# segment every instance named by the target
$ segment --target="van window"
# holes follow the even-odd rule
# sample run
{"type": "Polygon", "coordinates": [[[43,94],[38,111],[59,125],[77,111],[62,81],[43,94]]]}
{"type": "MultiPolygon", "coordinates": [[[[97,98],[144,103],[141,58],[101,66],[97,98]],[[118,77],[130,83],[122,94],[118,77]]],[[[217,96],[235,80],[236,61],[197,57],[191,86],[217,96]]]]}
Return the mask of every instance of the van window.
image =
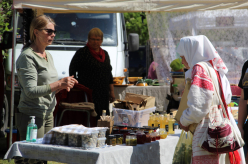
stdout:
{"type": "Polygon", "coordinates": [[[58,44],[60,43],[64,45],[80,45],[85,44],[87,43],[88,33],[92,28],[96,27],[100,29],[101,29],[104,34],[103,42],[102,45],[105,46],[116,46],[117,44],[117,31],[116,14],[110,13],[99,14],[87,13],[79,13],[61,14],[45,13],[45,15],[49,15],[52,19],[53,18],[56,24],[56,28],[55,26],[57,32],[53,44],[58,44]]]}

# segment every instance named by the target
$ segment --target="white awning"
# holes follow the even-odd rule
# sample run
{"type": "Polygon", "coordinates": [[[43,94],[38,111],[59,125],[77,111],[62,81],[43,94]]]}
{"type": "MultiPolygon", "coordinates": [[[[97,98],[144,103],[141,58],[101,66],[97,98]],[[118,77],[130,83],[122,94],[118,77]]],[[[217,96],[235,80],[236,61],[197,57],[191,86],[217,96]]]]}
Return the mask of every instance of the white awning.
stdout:
{"type": "Polygon", "coordinates": [[[41,0],[13,0],[13,4],[15,9],[21,9],[25,8],[40,9],[44,12],[55,13],[67,13],[71,12],[75,13],[80,12],[108,13],[113,12],[142,12],[140,11],[149,12],[170,12],[175,11],[173,12],[206,10],[229,9],[248,9],[248,0],[41,0]]]}

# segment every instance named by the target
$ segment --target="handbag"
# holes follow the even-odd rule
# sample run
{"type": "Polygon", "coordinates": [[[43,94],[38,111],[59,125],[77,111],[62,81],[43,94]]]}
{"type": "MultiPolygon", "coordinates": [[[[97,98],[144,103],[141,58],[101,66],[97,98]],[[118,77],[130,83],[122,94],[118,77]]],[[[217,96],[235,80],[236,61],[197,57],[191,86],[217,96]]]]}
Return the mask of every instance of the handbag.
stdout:
{"type": "MultiPolygon", "coordinates": [[[[208,129],[207,127],[204,133],[199,141],[199,146],[211,153],[216,153],[220,154],[225,153],[232,152],[240,148],[244,145],[244,142],[240,135],[235,129],[232,125],[229,119],[227,108],[224,104],[226,104],[219,94],[214,80],[212,77],[211,72],[208,65],[204,62],[202,62],[207,68],[208,71],[214,85],[214,90],[217,96],[220,101],[221,105],[216,105],[211,107],[209,115],[208,129]]],[[[222,87],[219,80],[220,88],[223,93],[222,88],[222,87]]],[[[218,75],[216,71],[216,73],[218,78],[219,79],[218,75]]]]}

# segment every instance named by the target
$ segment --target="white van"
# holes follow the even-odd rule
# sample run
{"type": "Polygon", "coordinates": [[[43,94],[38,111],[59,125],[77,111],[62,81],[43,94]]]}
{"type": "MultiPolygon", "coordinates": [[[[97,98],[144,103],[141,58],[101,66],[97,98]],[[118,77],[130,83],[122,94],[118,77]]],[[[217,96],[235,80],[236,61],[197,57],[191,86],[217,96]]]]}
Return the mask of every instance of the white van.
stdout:
{"type": "MultiPolygon", "coordinates": [[[[110,57],[112,68],[112,73],[114,77],[124,75],[123,69],[128,67],[128,50],[137,50],[139,46],[138,34],[130,34],[127,42],[125,23],[123,14],[119,13],[61,13],[57,14],[51,13],[44,13],[45,15],[49,15],[57,23],[55,28],[57,32],[54,40],[52,45],[49,46],[45,49],[50,52],[53,57],[54,63],[57,70],[59,79],[64,77],[69,76],[69,68],[70,62],[76,51],[80,48],[84,47],[87,43],[88,33],[92,28],[97,27],[101,29],[104,33],[102,46],[101,47],[108,52],[110,57]],[[129,49],[126,47],[129,41],[129,49]]],[[[23,25],[27,24],[25,21],[25,14],[19,14],[18,12],[16,43],[16,61],[19,56],[23,45],[23,29],[24,29],[23,25]]],[[[6,91],[7,99],[10,108],[11,77],[12,49],[8,49],[8,56],[5,60],[5,69],[6,91]]],[[[15,75],[15,108],[19,102],[20,90],[18,86],[18,79],[15,75]]],[[[10,42],[11,39],[7,38],[3,38],[3,40],[10,42]]],[[[12,37],[11,34],[3,36],[7,37],[12,37]]],[[[12,43],[5,43],[10,45],[12,43]]],[[[5,120],[8,119],[6,115],[5,120]]]]}

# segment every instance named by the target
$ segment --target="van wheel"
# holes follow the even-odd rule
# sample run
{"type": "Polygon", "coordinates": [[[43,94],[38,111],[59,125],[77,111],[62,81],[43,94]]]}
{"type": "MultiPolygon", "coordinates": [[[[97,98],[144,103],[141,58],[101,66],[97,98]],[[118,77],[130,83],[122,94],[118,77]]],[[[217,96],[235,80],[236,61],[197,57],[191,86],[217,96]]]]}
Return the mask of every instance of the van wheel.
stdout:
{"type": "Polygon", "coordinates": [[[7,97],[8,96],[4,95],[4,99],[3,108],[0,110],[2,110],[1,115],[1,131],[0,136],[1,137],[2,137],[1,135],[4,135],[5,134],[5,130],[8,126],[9,112],[8,102],[7,97]]]}

